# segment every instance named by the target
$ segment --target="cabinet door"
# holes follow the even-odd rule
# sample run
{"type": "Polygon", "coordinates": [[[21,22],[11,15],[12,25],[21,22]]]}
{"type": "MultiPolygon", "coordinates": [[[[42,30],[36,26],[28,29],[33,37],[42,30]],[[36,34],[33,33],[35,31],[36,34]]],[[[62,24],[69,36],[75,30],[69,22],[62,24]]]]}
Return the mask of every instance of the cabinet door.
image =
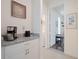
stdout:
{"type": "Polygon", "coordinates": [[[40,57],[40,53],[39,48],[40,50],[39,40],[37,38],[33,43],[34,46],[33,47],[31,53],[32,51],[32,55],[33,59],[39,59],[40,57]]]}
{"type": "Polygon", "coordinates": [[[1,47],[1,59],[5,59],[5,47],[1,47]]]}
{"type": "Polygon", "coordinates": [[[18,44],[6,47],[5,48],[5,59],[39,59],[39,47],[38,49],[39,46],[38,39],[36,39],[31,41],[30,41],[18,44]]]}
{"type": "MultiPolygon", "coordinates": [[[[25,56],[25,59],[31,59],[30,57],[31,57],[31,48],[32,48],[32,45],[31,44],[32,44],[32,41],[26,42],[22,44],[24,45],[24,51],[25,51],[25,55],[24,55],[25,56]]],[[[34,59],[32,58],[32,59],[34,59]]]]}
{"type": "MultiPolygon", "coordinates": [[[[27,46],[29,46],[28,49],[29,53],[26,55],[26,59],[27,59],[27,56],[29,56],[28,59],[39,59],[40,58],[39,55],[40,57],[39,53],[40,55],[39,50],[39,43],[38,39],[31,41],[31,43],[27,46]]],[[[27,48],[27,47],[26,46],[26,48],[27,48]]]]}
{"type": "Polygon", "coordinates": [[[23,44],[17,44],[15,45],[9,46],[5,48],[5,59],[25,59],[25,51],[23,47],[23,44]]]}

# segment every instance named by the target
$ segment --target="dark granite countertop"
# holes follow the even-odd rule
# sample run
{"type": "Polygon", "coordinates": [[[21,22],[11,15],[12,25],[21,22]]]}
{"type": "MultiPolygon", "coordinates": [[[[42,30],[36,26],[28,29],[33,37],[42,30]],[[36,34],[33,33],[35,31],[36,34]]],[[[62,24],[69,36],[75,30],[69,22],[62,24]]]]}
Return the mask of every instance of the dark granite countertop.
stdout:
{"type": "Polygon", "coordinates": [[[4,47],[16,44],[29,41],[37,39],[39,39],[39,34],[33,34],[29,37],[27,37],[21,36],[16,39],[17,40],[11,41],[6,41],[2,40],[1,42],[1,46],[4,47]]]}

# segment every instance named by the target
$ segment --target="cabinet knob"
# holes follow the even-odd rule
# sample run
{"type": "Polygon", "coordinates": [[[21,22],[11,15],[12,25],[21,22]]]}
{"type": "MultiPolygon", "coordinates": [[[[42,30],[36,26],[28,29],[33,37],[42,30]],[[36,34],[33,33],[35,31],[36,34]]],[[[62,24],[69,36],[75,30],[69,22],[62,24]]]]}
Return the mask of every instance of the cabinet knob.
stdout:
{"type": "Polygon", "coordinates": [[[29,54],[29,49],[27,49],[27,54],[29,54]]]}
{"type": "Polygon", "coordinates": [[[26,49],[25,54],[25,55],[29,54],[29,49],[26,49]]]}
{"type": "Polygon", "coordinates": [[[27,49],[25,52],[25,55],[27,55],[27,49]]]}

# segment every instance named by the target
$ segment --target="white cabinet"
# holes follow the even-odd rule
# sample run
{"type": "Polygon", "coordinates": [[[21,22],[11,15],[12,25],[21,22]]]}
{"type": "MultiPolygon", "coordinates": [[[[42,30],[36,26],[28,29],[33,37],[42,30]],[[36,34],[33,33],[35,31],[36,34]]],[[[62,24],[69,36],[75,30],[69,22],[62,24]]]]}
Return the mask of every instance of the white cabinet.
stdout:
{"type": "Polygon", "coordinates": [[[3,59],[39,59],[39,40],[37,39],[33,40],[31,40],[31,41],[20,43],[13,45],[5,47],[5,53],[4,54],[5,58],[3,59]]]}
{"type": "Polygon", "coordinates": [[[5,59],[5,48],[3,47],[1,47],[1,59],[5,59]]]}
{"type": "Polygon", "coordinates": [[[22,42],[21,44],[17,44],[6,47],[5,48],[5,59],[24,59],[24,52],[25,54],[24,48],[22,42]]]}
{"type": "Polygon", "coordinates": [[[37,40],[35,40],[32,44],[31,46],[33,47],[30,49],[30,54],[29,52],[30,58],[28,59],[39,59],[40,57],[40,55],[39,48],[40,50],[38,42],[39,44],[39,41],[37,40]]]}
{"type": "Polygon", "coordinates": [[[23,44],[25,45],[25,49],[27,50],[28,54],[26,55],[26,59],[36,59],[40,59],[40,55],[39,48],[40,50],[39,45],[39,40],[32,40],[34,41],[30,41],[27,45],[27,43],[23,44]],[[27,47],[28,44],[28,49],[27,47]],[[30,43],[31,43],[31,44],[30,45],[30,43]],[[28,55],[28,58],[27,57],[28,55]]]}

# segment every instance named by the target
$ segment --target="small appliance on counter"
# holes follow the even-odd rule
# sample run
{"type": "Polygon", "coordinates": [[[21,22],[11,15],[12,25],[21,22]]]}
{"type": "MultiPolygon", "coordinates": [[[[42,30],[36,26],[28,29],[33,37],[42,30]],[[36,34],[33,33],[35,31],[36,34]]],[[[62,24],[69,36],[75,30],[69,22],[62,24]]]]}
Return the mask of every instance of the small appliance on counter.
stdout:
{"type": "Polygon", "coordinates": [[[30,37],[30,31],[25,31],[24,36],[26,37],[30,37]]]}
{"type": "Polygon", "coordinates": [[[3,35],[4,40],[7,41],[12,41],[16,39],[17,37],[17,27],[15,26],[8,26],[7,29],[7,34],[5,35],[3,35]]]}

